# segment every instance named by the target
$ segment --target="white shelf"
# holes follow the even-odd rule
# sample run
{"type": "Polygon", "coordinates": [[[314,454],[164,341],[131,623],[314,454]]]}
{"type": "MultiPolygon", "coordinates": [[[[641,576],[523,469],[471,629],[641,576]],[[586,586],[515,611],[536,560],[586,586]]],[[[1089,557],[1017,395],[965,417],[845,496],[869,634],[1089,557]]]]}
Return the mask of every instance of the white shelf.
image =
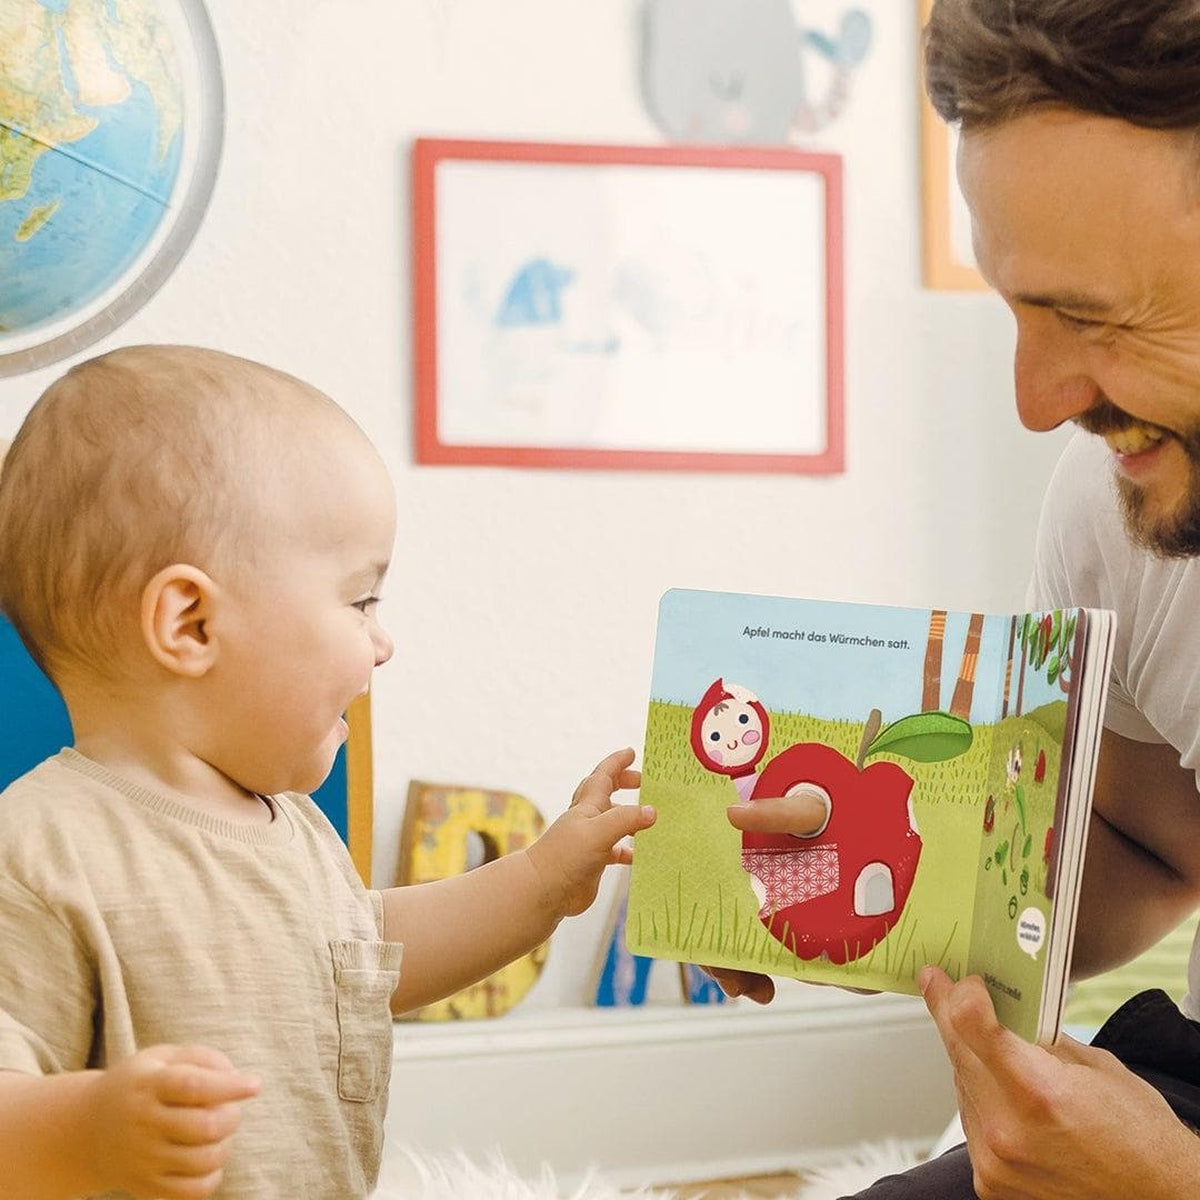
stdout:
{"type": "Polygon", "coordinates": [[[397,1023],[387,1143],[436,1154],[461,1151],[480,1162],[498,1149],[521,1172],[533,1175],[546,1163],[567,1186],[574,1186],[593,1167],[621,1187],[809,1166],[852,1144],[889,1137],[928,1147],[955,1111],[952,1081],[936,1033],[919,999],[886,995],[857,996],[836,989],[806,987],[763,1007],[744,1001],[712,1008],[659,1005],[633,1009],[571,1008],[512,1013],[489,1020],[440,1024],[397,1023]]]}

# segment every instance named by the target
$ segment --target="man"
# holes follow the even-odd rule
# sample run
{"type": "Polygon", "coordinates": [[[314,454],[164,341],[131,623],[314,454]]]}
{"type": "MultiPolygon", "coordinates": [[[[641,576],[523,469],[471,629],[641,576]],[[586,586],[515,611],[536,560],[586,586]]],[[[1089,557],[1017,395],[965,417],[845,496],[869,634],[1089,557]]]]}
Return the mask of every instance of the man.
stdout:
{"type": "MultiPolygon", "coordinates": [[[[1078,425],[1047,491],[1038,538],[1030,604],[1111,607],[1118,612],[1117,651],[1097,780],[1074,963],[1079,978],[1116,966],[1153,943],[1200,905],[1200,256],[1200,3],[1192,0],[936,0],[924,38],[930,100],[943,118],[960,126],[959,177],[971,214],[978,268],[1009,306],[1017,323],[1015,386],[1019,418],[1033,431],[1078,425]]],[[[998,1024],[989,996],[978,978],[955,983],[934,967],[922,972],[922,990],[954,1069],[967,1146],[867,1190],[869,1200],[1131,1200],[1174,1200],[1200,1194],[1200,1025],[1200,960],[1194,948],[1183,1015],[1159,993],[1134,998],[1087,1047],[1065,1038],[1052,1047],[1031,1046],[998,1024]]],[[[773,989],[764,978],[720,975],[732,987],[763,1000],[773,989]]]]}

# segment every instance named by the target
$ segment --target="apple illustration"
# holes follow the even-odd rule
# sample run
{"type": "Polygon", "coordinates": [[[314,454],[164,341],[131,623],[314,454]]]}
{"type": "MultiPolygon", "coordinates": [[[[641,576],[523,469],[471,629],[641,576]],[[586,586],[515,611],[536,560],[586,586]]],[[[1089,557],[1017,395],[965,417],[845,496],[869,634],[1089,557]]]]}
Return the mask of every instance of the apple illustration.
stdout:
{"type": "Polygon", "coordinates": [[[922,844],[911,815],[912,777],[894,762],[882,761],[861,768],[829,745],[798,742],[774,757],[759,775],[750,800],[807,793],[827,800],[828,818],[823,828],[811,836],[743,832],[742,859],[760,901],[759,917],[768,931],[802,960],[824,956],[838,965],[859,958],[885,937],[900,916],[914,881],[922,844]]]}
{"type": "MultiPolygon", "coordinates": [[[[824,805],[827,820],[813,833],[743,831],[742,862],[760,906],[758,916],[768,932],[802,960],[824,957],[839,965],[855,960],[869,952],[896,925],[911,891],[923,845],[911,812],[912,777],[897,763],[885,760],[866,765],[866,758],[879,752],[926,762],[946,760],[966,751],[972,742],[972,727],[961,718],[944,712],[925,712],[906,717],[883,728],[879,710],[871,710],[855,762],[824,742],[795,743],[771,758],[757,775],[734,776],[743,803],[782,797],[816,799],[824,805]]],[[[728,698],[735,690],[743,703],[759,703],[747,689],[718,681],[707,692],[693,720],[692,747],[705,767],[722,774],[734,774],[702,753],[705,743],[695,733],[712,704],[715,687],[728,698]]]]}

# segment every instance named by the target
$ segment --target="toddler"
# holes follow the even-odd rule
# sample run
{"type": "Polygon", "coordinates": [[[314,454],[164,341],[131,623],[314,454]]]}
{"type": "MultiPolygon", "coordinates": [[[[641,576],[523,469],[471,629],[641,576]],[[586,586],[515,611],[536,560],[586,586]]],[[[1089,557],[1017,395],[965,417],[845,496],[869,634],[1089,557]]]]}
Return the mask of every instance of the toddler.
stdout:
{"type": "Polygon", "coordinates": [[[0,470],[0,606],[67,702],[75,742],[15,782],[0,798],[0,1155],[3,1194],[34,1200],[115,1193],[168,1200],[205,1197],[346,1200],[367,1196],[377,1177],[391,1061],[392,1017],[473,983],[547,939],[560,920],[590,905],[606,864],[629,860],[620,840],[653,822],[652,809],[611,803],[614,790],[638,786],[631,750],[610,754],[577,788],[570,807],[533,846],[448,881],[380,891],[364,890],[340,839],[308,795],[324,780],[348,731],[342,715],[394,649],[376,614],[395,534],[394,494],[382,460],[356,424],[327,396],[285,373],[208,349],[143,345],[119,350],[77,365],[45,391],[15,437],[0,470]]]}

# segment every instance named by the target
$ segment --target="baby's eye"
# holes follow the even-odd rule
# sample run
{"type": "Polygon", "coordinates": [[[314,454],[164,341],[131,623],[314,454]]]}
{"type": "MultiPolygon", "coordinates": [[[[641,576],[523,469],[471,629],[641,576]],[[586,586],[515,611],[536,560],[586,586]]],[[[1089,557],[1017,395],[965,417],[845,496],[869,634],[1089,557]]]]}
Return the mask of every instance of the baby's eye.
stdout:
{"type": "Polygon", "coordinates": [[[743,724],[747,724],[749,721],[749,717],[747,713],[743,713],[738,716],[739,723],[743,724]]]}
{"type": "Polygon", "coordinates": [[[379,597],[371,596],[355,602],[351,606],[357,609],[365,615],[369,613],[379,602],[379,597]]]}

